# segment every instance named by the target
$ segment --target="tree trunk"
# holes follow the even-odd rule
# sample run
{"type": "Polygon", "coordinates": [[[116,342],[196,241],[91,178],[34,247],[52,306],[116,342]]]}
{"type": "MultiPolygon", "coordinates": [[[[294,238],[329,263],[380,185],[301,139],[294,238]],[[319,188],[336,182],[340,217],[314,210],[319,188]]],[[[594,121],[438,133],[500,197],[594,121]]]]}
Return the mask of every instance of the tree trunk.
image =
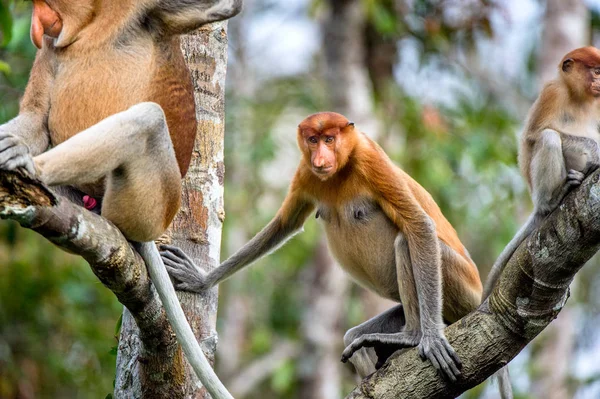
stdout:
{"type": "MultiPolygon", "coordinates": [[[[227,21],[206,25],[191,35],[182,36],[182,50],[191,73],[195,92],[198,133],[189,171],[183,181],[182,206],[169,231],[167,240],[180,247],[188,254],[206,271],[219,265],[220,257],[221,230],[224,217],[223,194],[224,165],[223,159],[224,123],[224,93],[227,56],[227,21]]],[[[175,358],[187,365],[180,375],[165,374],[161,375],[150,375],[139,370],[144,366],[145,353],[139,338],[140,332],[129,312],[125,309],[119,345],[115,397],[124,398],[157,397],[146,389],[144,378],[164,378],[168,395],[162,397],[210,398],[181,352],[181,348],[177,346],[175,358]]],[[[178,295],[185,313],[208,359],[213,361],[217,342],[216,326],[217,290],[213,289],[206,297],[184,293],[178,295]]]]}

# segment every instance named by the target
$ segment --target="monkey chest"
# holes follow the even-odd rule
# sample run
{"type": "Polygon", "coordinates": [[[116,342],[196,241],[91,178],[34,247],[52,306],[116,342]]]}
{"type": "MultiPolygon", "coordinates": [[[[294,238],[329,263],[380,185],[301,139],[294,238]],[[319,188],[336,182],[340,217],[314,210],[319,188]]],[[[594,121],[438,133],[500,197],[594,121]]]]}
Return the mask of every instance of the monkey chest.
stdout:
{"type": "Polygon", "coordinates": [[[336,207],[320,204],[316,217],[322,221],[327,238],[330,251],[345,271],[361,284],[388,298],[397,299],[397,280],[396,276],[394,242],[399,233],[398,228],[390,221],[377,204],[368,199],[364,199],[341,206],[336,207]]]}
{"type": "Polygon", "coordinates": [[[50,108],[48,116],[48,126],[52,145],[57,145],[109,116],[125,110],[134,105],[144,100],[144,96],[148,89],[150,78],[149,74],[152,69],[152,58],[142,51],[126,55],[122,52],[116,51],[95,52],[71,58],[66,55],[58,56],[58,60],[53,83],[50,88],[50,108]]]}

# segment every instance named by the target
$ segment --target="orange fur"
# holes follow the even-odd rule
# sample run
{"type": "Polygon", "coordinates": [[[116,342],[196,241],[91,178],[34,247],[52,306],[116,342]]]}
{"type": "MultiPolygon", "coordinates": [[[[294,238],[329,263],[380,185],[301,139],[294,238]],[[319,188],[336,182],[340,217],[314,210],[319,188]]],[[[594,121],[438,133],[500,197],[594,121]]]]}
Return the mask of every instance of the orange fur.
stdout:
{"type": "MultiPolygon", "coordinates": [[[[56,0],[48,5],[43,1],[36,0],[42,10],[51,10],[59,15],[62,22],[62,32],[53,32],[60,38],[64,32],[67,37],[61,40],[74,43],[65,48],[47,49],[40,50],[39,57],[44,59],[44,63],[54,66],[53,88],[50,92],[51,105],[49,118],[51,122],[50,131],[52,144],[57,145],[109,116],[125,110],[140,102],[150,101],[158,103],[164,110],[180,171],[182,177],[187,172],[195,138],[197,125],[194,104],[193,89],[189,72],[184,62],[177,36],[154,38],[149,34],[131,33],[128,52],[114,44],[117,35],[123,35],[123,31],[134,22],[141,9],[140,1],[99,1],[86,0],[77,2],[76,6],[65,0],[56,0]]],[[[101,196],[104,184],[100,182],[84,189],[92,195],[101,196]]],[[[46,73],[33,68],[31,79],[37,81],[37,75],[46,73]]],[[[26,101],[31,101],[26,93],[26,101]]]]}
{"type": "Polygon", "coordinates": [[[338,207],[358,197],[365,196],[376,199],[391,221],[405,234],[411,234],[414,230],[418,230],[426,215],[434,221],[438,238],[462,257],[469,266],[469,270],[464,274],[468,285],[481,293],[481,283],[476,266],[468,255],[455,230],[445,217],[429,193],[411,177],[395,165],[378,145],[363,134],[356,131],[346,118],[339,114],[327,112],[309,116],[298,127],[298,141],[303,157],[291,185],[290,192],[279,213],[284,219],[292,213],[300,198],[304,198],[307,203],[314,202],[325,203],[334,207],[338,207]],[[337,162],[336,169],[325,179],[314,173],[309,147],[306,142],[311,135],[334,135],[336,144],[334,151],[337,162]]]}
{"type": "Polygon", "coordinates": [[[519,163],[522,172],[531,190],[531,162],[533,155],[533,149],[542,131],[546,129],[551,129],[563,134],[568,134],[576,136],[592,136],[597,134],[597,122],[600,118],[600,111],[597,100],[599,97],[597,77],[593,79],[594,70],[600,68],[600,50],[593,47],[584,47],[572,51],[565,55],[558,66],[559,76],[545,85],[528,113],[523,133],[520,140],[519,163]],[[573,60],[572,70],[567,73],[562,69],[564,62],[573,60]],[[565,115],[570,116],[567,124],[562,119],[565,115]]]}

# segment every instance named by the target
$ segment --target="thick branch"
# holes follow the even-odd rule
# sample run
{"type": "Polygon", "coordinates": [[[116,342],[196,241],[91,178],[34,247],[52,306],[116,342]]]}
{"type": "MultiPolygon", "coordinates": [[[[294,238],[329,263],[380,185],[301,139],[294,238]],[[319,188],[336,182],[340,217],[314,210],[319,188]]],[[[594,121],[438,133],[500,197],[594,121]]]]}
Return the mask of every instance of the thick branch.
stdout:
{"type": "Polygon", "coordinates": [[[558,315],[569,295],[569,285],[580,268],[596,253],[600,246],[600,171],[595,171],[575,192],[570,194],[556,211],[522,243],[509,262],[490,298],[476,310],[446,329],[446,336],[463,362],[463,375],[457,384],[449,383],[439,376],[429,362],[420,359],[415,348],[396,354],[378,371],[364,380],[348,397],[353,398],[454,398],[466,390],[479,384],[511,360],[558,315]]]}
{"type": "MultiPolygon", "coordinates": [[[[180,373],[182,368],[181,358],[177,354],[177,345],[158,296],[152,286],[143,261],[116,227],[105,219],[61,197],[56,196],[40,182],[18,173],[0,172],[0,217],[17,221],[24,227],[34,230],[62,249],[80,255],[88,261],[92,270],[104,285],[114,293],[119,301],[130,311],[140,329],[144,352],[145,374],[149,376],[159,373],[180,373]]],[[[169,392],[170,387],[162,387],[150,386],[152,390],[169,392]]],[[[147,378],[150,384],[160,379],[154,378],[147,378]]],[[[169,378],[172,382],[177,378],[169,378]]]]}

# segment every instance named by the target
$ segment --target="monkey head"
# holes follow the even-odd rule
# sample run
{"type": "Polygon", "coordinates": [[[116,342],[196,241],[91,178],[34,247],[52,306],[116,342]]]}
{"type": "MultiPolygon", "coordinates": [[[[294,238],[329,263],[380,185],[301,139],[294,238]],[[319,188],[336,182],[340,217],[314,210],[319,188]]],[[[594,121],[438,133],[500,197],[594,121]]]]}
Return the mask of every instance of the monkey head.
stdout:
{"type": "Polygon", "coordinates": [[[76,40],[79,33],[84,27],[92,21],[94,14],[94,0],[80,0],[76,1],[58,0],[33,0],[33,7],[30,33],[32,42],[36,47],[41,49],[44,35],[54,39],[54,46],[58,48],[65,47],[71,44],[76,40]]]}
{"type": "Polygon", "coordinates": [[[596,98],[600,97],[600,50],[591,46],[575,49],[564,56],[559,66],[559,70],[561,77],[571,92],[576,97],[582,99],[592,97],[596,98]]]}
{"type": "Polygon", "coordinates": [[[331,112],[322,112],[311,115],[305,119],[299,124],[297,137],[299,147],[303,154],[304,159],[310,166],[313,173],[322,180],[326,180],[342,169],[346,164],[352,152],[356,138],[356,133],[354,129],[354,123],[350,122],[343,115],[331,112]]]}

